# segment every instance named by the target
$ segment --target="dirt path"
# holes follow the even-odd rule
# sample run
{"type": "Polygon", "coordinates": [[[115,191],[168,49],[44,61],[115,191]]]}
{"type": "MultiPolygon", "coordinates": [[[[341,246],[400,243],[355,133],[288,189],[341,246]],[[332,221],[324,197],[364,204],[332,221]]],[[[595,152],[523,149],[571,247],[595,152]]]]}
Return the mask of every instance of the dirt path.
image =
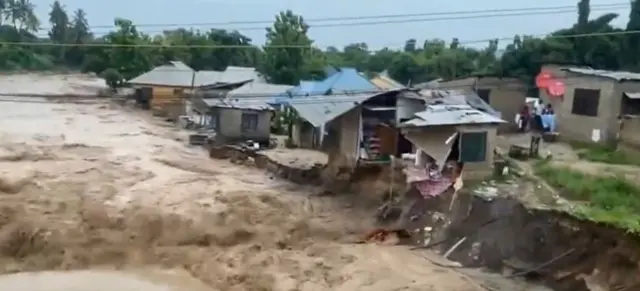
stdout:
{"type": "MultiPolygon", "coordinates": [[[[352,204],[329,198],[309,198],[307,194],[317,192],[277,180],[258,170],[209,159],[201,149],[185,147],[180,139],[184,134],[133,111],[100,104],[93,105],[4,102],[0,118],[0,273],[10,273],[28,271],[86,269],[112,269],[135,270],[156,268],[182,270],[199,279],[215,290],[416,290],[469,291],[478,289],[455,272],[431,264],[417,253],[402,248],[344,243],[356,234],[363,234],[370,213],[362,213],[352,204]]],[[[15,282],[10,280],[0,280],[0,289],[10,290],[13,285],[3,286],[3,282],[15,282]]]]}

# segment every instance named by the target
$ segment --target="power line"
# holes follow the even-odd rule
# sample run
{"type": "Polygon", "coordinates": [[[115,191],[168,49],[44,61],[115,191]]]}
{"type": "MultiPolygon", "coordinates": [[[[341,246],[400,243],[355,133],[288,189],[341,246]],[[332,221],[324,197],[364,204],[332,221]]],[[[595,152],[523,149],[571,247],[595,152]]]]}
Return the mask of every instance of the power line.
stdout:
{"type": "MultiPolygon", "coordinates": [[[[541,10],[544,11],[566,9],[570,9],[577,10],[576,5],[567,5],[563,6],[550,6],[502,9],[497,8],[480,10],[465,10],[438,12],[403,14],[389,14],[358,16],[330,17],[305,19],[307,23],[353,20],[361,20],[387,18],[405,18],[431,16],[446,16],[470,14],[489,13],[533,12],[541,10]]],[[[186,23],[171,23],[163,24],[159,23],[135,24],[136,27],[177,27],[212,26],[237,25],[272,24],[274,19],[269,20],[249,21],[208,22],[186,23]]],[[[591,4],[590,9],[607,8],[621,8],[630,7],[629,2],[616,2],[604,4],[591,4]]],[[[95,25],[89,27],[91,28],[112,28],[116,26],[112,24],[108,25],[95,25]]],[[[52,27],[42,27],[42,29],[49,29],[52,27]]],[[[259,28],[264,30],[264,27],[259,28]]]]}
{"type": "MultiPolygon", "coordinates": [[[[532,11],[524,9],[519,9],[520,12],[514,12],[498,14],[482,14],[483,11],[474,13],[475,15],[462,16],[438,17],[411,19],[387,20],[380,20],[364,22],[335,23],[321,24],[315,25],[311,24],[310,28],[354,27],[363,26],[386,25],[413,23],[456,20],[464,20],[488,18],[510,17],[521,16],[548,15],[575,13],[577,8],[564,6],[559,10],[555,10],[559,7],[553,7],[554,11],[532,11]]],[[[177,29],[192,24],[163,24],[166,29],[154,30],[139,30],[139,32],[147,34],[163,33],[171,28],[177,29]]],[[[608,4],[608,7],[595,7],[590,10],[595,11],[607,11],[611,9],[622,8],[628,7],[630,4],[608,4]]],[[[226,29],[240,32],[245,31],[257,31],[264,30],[268,27],[261,26],[259,27],[248,27],[232,28],[226,29]]],[[[94,34],[105,35],[113,31],[94,32],[94,34]]],[[[49,37],[45,34],[40,34],[39,37],[49,37]]],[[[220,23],[217,25],[228,25],[228,23],[220,23]]],[[[511,11],[517,11],[517,9],[507,9],[511,11]]],[[[215,23],[206,24],[206,25],[213,26],[215,23]]],[[[216,27],[208,27],[211,29],[216,29],[216,27]]],[[[472,11],[468,11],[465,13],[472,13],[472,11]]],[[[113,28],[112,25],[107,28],[113,28]]],[[[493,11],[497,11],[495,8],[493,11]]],[[[454,14],[452,12],[448,14],[454,14]]],[[[385,18],[383,16],[379,18],[385,18]]],[[[140,27],[138,24],[136,27],[140,27]]]]}
{"type": "MultiPolygon", "coordinates": [[[[411,19],[389,20],[383,20],[363,22],[334,23],[314,25],[310,25],[311,29],[320,28],[345,27],[374,26],[377,25],[386,25],[412,23],[433,22],[438,21],[461,20],[508,17],[523,16],[548,15],[575,13],[577,9],[563,9],[565,10],[551,11],[529,12],[495,14],[460,16],[450,17],[428,18],[411,19]]],[[[231,29],[239,32],[246,31],[254,31],[265,30],[267,27],[253,27],[237,28],[231,29]]],[[[151,30],[147,31],[141,30],[140,32],[149,34],[154,33],[162,33],[168,29],[163,30],[151,30]]],[[[614,8],[599,9],[592,9],[592,11],[607,11],[614,8]]],[[[93,32],[104,35],[111,31],[106,31],[104,32],[93,32]]]]}
{"type": "MultiPolygon", "coordinates": [[[[267,45],[265,46],[253,45],[187,45],[150,43],[144,44],[123,44],[97,43],[84,43],[80,44],[68,43],[34,42],[6,42],[0,41],[0,45],[13,46],[56,47],[94,47],[117,48],[181,48],[186,49],[191,48],[214,49],[244,49],[249,48],[254,49],[262,47],[273,48],[295,48],[304,49],[315,48],[314,46],[304,45],[267,45]]],[[[575,34],[563,35],[556,35],[552,36],[547,34],[533,35],[527,35],[532,37],[557,39],[590,37],[603,36],[630,35],[640,33],[640,30],[630,30],[628,31],[621,31],[594,33],[575,34]]],[[[458,43],[462,45],[482,43],[497,40],[512,40],[516,37],[497,37],[499,38],[482,39],[478,40],[462,41],[458,43]]]]}

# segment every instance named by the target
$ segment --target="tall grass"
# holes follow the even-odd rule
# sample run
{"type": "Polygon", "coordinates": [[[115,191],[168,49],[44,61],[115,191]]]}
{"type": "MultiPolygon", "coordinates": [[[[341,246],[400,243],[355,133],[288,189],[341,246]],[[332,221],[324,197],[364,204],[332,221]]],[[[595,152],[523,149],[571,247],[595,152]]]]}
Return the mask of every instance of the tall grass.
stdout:
{"type": "Polygon", "coordinates": [[[585,174],[565,167],[558,167],[545,162],[541,162],[535,165],[535,174],[544,179],[552,186],[559,190],[561,195],[566,199],[579,202],[575,214],[589,220],[611,224],[634,233],[640,233],[640,188],[623,177],[613,176],[597,176],[585,174]]]}

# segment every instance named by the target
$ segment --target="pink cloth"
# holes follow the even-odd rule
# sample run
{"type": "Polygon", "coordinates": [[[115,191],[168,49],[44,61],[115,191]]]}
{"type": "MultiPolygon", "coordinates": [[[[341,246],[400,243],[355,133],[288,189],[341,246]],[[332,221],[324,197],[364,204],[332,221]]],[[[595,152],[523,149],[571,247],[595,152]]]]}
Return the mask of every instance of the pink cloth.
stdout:
{"type": "Polygon", "coordinates": [[[438,180],[429,180],[417,182],[413,183],[416,188],[422,195],[426,199],[438,196],[444,193],[453,183],[450,179],[442,178],[438,180]]]}
{"type": "Polygon", "coordinates": [[[443,177],[441,173],[436,170],[427,170],[430,168],[428,164],[427,168],[408,167],[405,171],[407,179],[407,183],[414,185],[425,199],[438,196],[445,192],[454,182],[450,179],[443,177]]]}

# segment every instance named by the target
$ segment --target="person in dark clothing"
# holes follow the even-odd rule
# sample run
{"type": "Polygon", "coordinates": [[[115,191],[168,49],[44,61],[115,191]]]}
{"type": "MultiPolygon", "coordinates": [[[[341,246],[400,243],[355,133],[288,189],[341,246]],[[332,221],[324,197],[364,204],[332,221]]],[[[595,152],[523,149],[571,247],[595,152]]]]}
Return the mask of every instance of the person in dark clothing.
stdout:
{"type": "Polygon", "coordinates": [[[547,104],[543,110],[542,112],[543,116],[545,114],[554,114],[554,111],[551,104],[547,104]]]}
{"type": "Polygon", "coordinates": [[[520,113],[519,128],[521,132],[526,132],[530,122],[531,118],[531,111],[528,105],[525,104],[523,108],[520,113]]]}

